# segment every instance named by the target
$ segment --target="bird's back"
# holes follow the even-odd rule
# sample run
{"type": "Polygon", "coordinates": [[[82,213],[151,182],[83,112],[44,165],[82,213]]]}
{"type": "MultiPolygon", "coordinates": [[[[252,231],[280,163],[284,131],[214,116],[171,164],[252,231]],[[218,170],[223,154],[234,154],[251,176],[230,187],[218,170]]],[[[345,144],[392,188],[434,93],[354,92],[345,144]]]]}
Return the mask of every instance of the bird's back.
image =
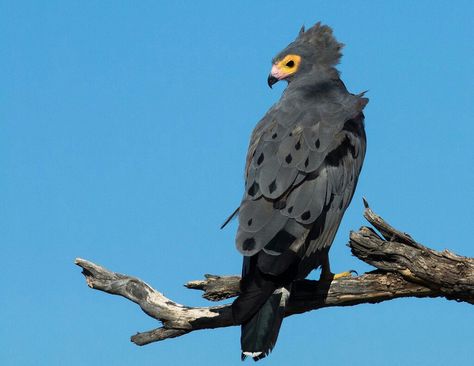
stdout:
{"type": "MultiPolygon", "coordinates": [[[[251,256],[258,254],[261,270],[274,274],[288,268],[279,257],[294,244],[296,238],[308,236],[308,240],[299,243],[297,248],[292,248],[304,262],[305,268],[311,253],[330,245],[343,214],[352,197],[365,153],[365,138],[362,109],[366,105],[367,99],[348,93],[341,81],[337,79],[323,84],[294,90],[289,87],[278,103],[272,107],[256,127],[252,135],[247,156],[246,177],[246,189],[239,212],[239,227],[237,235],[237,247],[244,255],[251,256]]],[[[308,273],[298,271],[300,277],[308,273]]]]}

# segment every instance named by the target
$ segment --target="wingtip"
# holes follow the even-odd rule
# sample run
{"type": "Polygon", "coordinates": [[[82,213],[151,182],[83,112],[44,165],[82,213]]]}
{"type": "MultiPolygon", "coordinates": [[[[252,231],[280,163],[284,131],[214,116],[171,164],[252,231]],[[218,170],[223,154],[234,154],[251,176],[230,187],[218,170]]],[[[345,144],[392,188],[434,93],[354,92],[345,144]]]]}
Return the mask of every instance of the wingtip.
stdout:
{"type": "Polygon", "coordinates": [[[237,207],[237,208],[225,221],[220,227],[221,231],[231,220],[235,218],[239,211],[240,207],[237,207]]]}

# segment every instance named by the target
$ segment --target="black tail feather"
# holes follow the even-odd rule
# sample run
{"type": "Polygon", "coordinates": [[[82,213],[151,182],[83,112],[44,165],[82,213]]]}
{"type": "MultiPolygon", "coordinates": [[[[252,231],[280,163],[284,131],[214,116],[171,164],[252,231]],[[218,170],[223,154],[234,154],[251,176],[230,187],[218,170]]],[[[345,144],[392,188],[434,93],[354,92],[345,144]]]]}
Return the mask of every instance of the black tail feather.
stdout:
{"type": "Polygon", "coordinates": [[[258,267],[258,256],[253,256],[249,257],[244,257],[242,275],[240,286],[241,293],[232,305],[234,324],[242,324],[241,342],[242,360],[249,356],[256,361],[263,358],[269,354],[273,348],[276,342],[281,324],[285,313],[285,307],[289,298],[291,285],[286,278],[291,268],[277,276],[270,275],[262,273],[258,267]]]}
{"type": "Polygon", "coordinates": [[[260,308],[278,287],[280,287],[274,280],[274,278],[263,275],[258,269],[256,265],[257,261],[257,256],[251,257],[244,257],[242,275],[242,279],[240,283],[240,287],[241,293],[232,305],[232,309],[234,321],[237,324],[242,324],[248,321],[260,308]]]}
{"type": "Polygon", "coordinates": [[[290,293],[287,288],[282,287],[276,290],[250,319],[242,325],[241,341],[242,361],[248,356],[252,357],[255,361],[259,360],[267,356],[275,346],[281,325],[285,312],[285,307],[290,293]]]}
{"type": "Polygon", "coordinates": [[[235,324],[243,324],[250,320],[266,302],[272,295],[273,292],[277,289],[277,285],[270,281],[258,281],[247,283],[243,280],[241,283],[242,294],[236,299],[232,305],[233,316],[235,324]]]}

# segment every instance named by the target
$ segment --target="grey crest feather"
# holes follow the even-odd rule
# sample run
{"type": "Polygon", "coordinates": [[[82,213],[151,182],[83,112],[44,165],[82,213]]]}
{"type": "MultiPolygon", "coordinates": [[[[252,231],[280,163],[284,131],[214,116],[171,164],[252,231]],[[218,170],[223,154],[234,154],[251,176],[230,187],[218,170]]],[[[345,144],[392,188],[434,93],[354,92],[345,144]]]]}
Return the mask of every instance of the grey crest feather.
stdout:
{"type": "Polygon", "coordinates": [[[301,28],[300,29],[300,30],[298,34],[298,38],[299,37],[305,32],[305,27],[303,24],[301,28]]]}
{"type": "Polygon", "coordinates": [[[342,55],[341,51],[344,46],[344,44],[338,42],[334,36],[331,28],[318,22],[314,26],[299,34],[295,42],[297,44],[309,45],[315,49],[318,53],[319,62],[323,64],[334,65],[338,63],[342,55]]]}

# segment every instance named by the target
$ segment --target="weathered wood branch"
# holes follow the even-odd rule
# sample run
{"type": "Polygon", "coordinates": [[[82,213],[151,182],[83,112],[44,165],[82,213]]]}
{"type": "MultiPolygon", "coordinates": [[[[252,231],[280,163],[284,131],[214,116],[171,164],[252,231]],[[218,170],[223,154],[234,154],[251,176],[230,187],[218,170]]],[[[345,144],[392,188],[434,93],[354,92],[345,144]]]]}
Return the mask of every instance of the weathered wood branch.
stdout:
{"type": "Polygon", "coordinates": [[[474,305],[474,259],[457,255],[447,250],[437,251],[426,247],[412,239],[410,235],[400,232],[392,227],[372,211],[365,201],[366,207],[364,216],[382,235],[384,239],[378,236],[371,228],[363,227],[357,232],[351,232],[349,245],[353,254],[360,259],[382,270],[400,273],[408,281],[421,284],[437,292],[448,299],[468,302],[474,305]]]}
{"type": "MultiPolygon", "coordinates": [[[[371,228],[363,227],[357,232],[351,232],[349,245],[353,254],[362,260],[378,268],[378,270],[356,277],[344,278],[330,282],[305,280],[294,282],[286,316],[331,306],[349,306],[365,303],[376,303],[402,297],[444,297],[474,304],[474,259],[456,255],[448,251],[438,252],[416,242],[408,235],[393,228],[366,206],[364,216],[382,234],[382,238],[371,228]]],[[[75,263],[81,267],[89,287],[112,294],[122,296],[138,304],[147,315],[162,322],[162,327],[146,332],[135,334],[131,339],[137,346],[180,336],[196,330],[231,326],[236,325],[233,320],[230,304],[207,307],[188,307],[172,301],[140,279],[110,271],[103,267],[83,259],[77,258],[75,263]]],[[[240,277],[207,275],[204,280],[187,282],[186,287],[205,291],[203,297],[212,301],[227,299],[238,295],[240,277]]]]}
{"type": "MultiPolygon", "coordinates": [[[[144,282],[136,278],[112,272],[94,263],[78,258],[75,263],[82,268],[89,287],[109,293],[122,296],[138,304],[146,314],[162,322],[162,327],[151,331],[137,334],[132,337],[132,341],[138,345],[144,345],[149,343],[183,335],[191,331],[202,329],[224,327],[234,325],[230,305],[206,307],[190,307],[177,304],[144,282]]],[[[405,281],[401,275],[392,273],[369,273],[358,277],[342,279],[324,283],[316,281],[305,280],[296,282],[292,291],[291,300],[287,309],[287,316],[324,307],[353,305],[361,303],[374,303],[401,297],[424,297],[439,296],[433,291],[423,286],[405,281]]],[[[218,300],[239,295],[238,291],[240,276],[208,276],[206,280],[189,282],[186,286],[190,288],[205,290],[204,297],[213,300],[218,300]]]]}

